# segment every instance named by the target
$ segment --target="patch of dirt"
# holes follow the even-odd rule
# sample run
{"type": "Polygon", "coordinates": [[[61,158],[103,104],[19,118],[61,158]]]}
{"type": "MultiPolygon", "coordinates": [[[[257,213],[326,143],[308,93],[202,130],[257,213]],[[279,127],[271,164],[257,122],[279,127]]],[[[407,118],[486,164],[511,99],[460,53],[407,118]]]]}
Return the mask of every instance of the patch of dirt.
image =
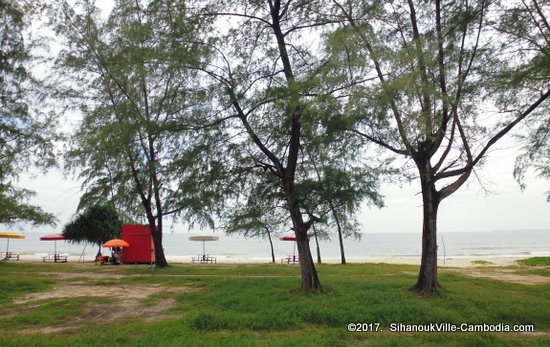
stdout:
{"type": "Polygon", "coordinates": [[[84,305],[84,310],[80,315],[71,317],[63,324],[36,329],[26,329],[25,333],[52,333],[75,329],[88,322],[101,323],[106,323],[135,318],[141,318],[147,321],[151,321],[170,317],[165,313],[175,306],[176,301],[172,298],[166,298],[178,293],[195,291],[197,288],[185,287],[173,287],[158,285],[111,285],[107,286],[79,285],[72,284],[55,287],[52,291],[40,293],[33,293],[15,301],[14,305],[31,305],[26,308],[39,308],[41,300],[83,297],[91,297],[90,301],[84,305]],[[154,299],[149,303],[144,302],[152,295],[162,293],[162,298],[154,299]]]}
{"type": "Polygon", "coordinates": [[[103,271],[99,272],[48,272],[48,274],[57,276],[61,280],[72,280],[78,278],[90,279],[94,280],[113,279],[120,279],[130,277],[133,275],[124,275],[115,273],[111,273],[103,271]]]}
{"type": "Polygon", "coordinates": [[[462,269],[457,271],[471,277],[479,278],[502,281],[504,282],[518,284],[529,285],[546,284],[550,284],[550,277],[537,275],[523,275],[511,273],[509,271],[491,272],[485,272],[467,269],[462,269]]]}

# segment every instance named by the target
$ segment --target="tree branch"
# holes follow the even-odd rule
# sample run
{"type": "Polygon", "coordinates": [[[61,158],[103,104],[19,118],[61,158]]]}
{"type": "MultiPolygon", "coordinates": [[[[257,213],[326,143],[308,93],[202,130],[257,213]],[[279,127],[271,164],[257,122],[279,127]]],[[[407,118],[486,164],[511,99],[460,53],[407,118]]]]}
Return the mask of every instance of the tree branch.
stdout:
{"type": "Polygon", "coordinates": [[[511,130],[520,122],[528,116],[541,104],[550,96],[550,89],[549,89],[542,95],[532,104],[519,116],[515,120],[511,122],[490,139],[484,147],[476,157],[468,164],[461,169],[445,172],[440,173],[435,176],[437,180],[444,178],[460,175],[472,169],[483,157],[490,148],[499,140],[511,130]]]}
{"type": "Polygon", "coordinates": [[[394,152],[394,153],[402,155],[409,155],[409,153],[407,150],[401,149],[396,148],[386,143],[356,129],[345,129],[347,130],[355,133],[378,145],[383,147],[394,152]]]}

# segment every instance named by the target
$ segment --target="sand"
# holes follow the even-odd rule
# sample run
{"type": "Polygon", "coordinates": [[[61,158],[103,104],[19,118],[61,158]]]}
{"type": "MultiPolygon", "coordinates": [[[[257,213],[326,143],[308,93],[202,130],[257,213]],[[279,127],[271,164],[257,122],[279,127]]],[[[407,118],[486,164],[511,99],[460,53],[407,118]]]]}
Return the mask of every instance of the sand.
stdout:
{"type": "MultiPolygon", "coordinates": [[[[500,267],[516,265],[518,260],[524,259],[527,257],[446,257],[444,260],[442,256],[438,260],[438,267],[461,268],[484,266],[492,266],[500,267]]],[[[378,257],[380,258],[347,259],[347,263],[380,263],[397,264],[420,265],[420,257],[378,257]]],[[[271,263],[270,258],[247,258],[249,259],[235,258],[217,257],[217,264],[266,264],[271,263]]],[[[192,264],[191,256],[167,256],[168,263],[175,263],[192,264]]],[[[21,254],[20,261],[25,262],[42,262],[42,254],[37,253],[35,254],[21,254]]],[[[79,262],[79,257],[75,255],[71,255],[67,258],[69,263],[75,263],[79,262]]],[[[329,264],[336,264],[340,263],[340,259],[323,259],[323,262],[329,264]]],[[[86,257],[83,262],[93,262],[93,259],[86,257]]],[[[276,258],[277,261],[280,265],[280,258],[276,258]]]]}

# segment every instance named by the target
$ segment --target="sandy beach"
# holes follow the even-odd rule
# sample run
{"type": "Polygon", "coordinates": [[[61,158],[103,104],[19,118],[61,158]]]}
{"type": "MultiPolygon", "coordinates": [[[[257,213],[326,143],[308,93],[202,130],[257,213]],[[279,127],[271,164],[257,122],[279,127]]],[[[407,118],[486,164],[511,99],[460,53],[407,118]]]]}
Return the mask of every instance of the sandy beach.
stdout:
{"type": "MultiPolygon", "coordinates": [[[[438,258],[438,267],[474,267],[482,265],[485,266],[504,266],[517,265],[516,261],[529,257],[447,257],[446,259],[438,258]]],[[[347,259],[347,263],[378,263],[397,264],[420,265],[420,257],[379,257],[375,258],[355,259],[347,259]]],[[[223,264],[260,264],[271,263],[270,259],[238,259],[230,258],[228,259],[218,258],[218,263],[223,264]]],[[[169,262],[180,263],[190,262],[190,259],[185,257],[172,257],[168,256],[167,259],[169,262]]],[[[322,259],[322,262],[328,264],[340,264],[340,259],[322,259]]]]}
{"type": "MultiPolygon", "coordinates": [[[[451,257],[444,259],[438,258],[438,267],[473,267],[482,265],[485,266],[504,266],[517,265],[516,261],[527,258],[525,257],[451,257]]],[[[367,259],[362,262],[373,263],[380,263],[401,264],[420,265],[420,258],[416,259],[412,258],[400,258],[396,257],[394,258],[367,259]]]]}
{"type": "MultiPolygon", "coordinates": [[[[441,256],[438,260],[438,267],[461,268],[483,266],[492,266],[501,267],[515,265],[517,261],[529,257],[448,257],[444,259],[441,256]]],[[[354,259],[347,259],[347,263],[378,263],[397,264],[420,265],[420,258],[412,257],[378,257],[376,258],[354,259]]],[[[247,259],[237,258],[217,257],[217,264],[266,264],[271,263],[271,258],[248,258],[247,259]]],[[[44,254],[38,253],[33,254],[21,254],[19,262],[43,262],[42,258],[44,254]]],[[[167,256],[168,263],[184,263],[192,263],[190,256],[167,256]]],[[[76,255],[72,254],[68,256],[68,263],[88,262],[92,263],[93,259],[87,257],[83,259],[76,255]]],[[[340,259],[323,259],[323,263],[330,264],[336,264],[340,263],[340,259]]],[[[280,265],[280,259],[277,260],[280,265]]],[[[8,260],[13,262],[16,260],[8,260]]]]}

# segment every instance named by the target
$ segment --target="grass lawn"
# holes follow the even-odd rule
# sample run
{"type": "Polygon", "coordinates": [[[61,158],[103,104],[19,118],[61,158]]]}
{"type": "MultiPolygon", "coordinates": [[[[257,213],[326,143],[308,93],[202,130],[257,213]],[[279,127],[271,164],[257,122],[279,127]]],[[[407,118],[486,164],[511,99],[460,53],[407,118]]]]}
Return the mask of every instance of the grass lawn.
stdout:
{"type": "Polygon", "coordinates": [[[378,264],[318,265],[319,276],[326,292],[322,294],[303,294],[298,289],[301,283],[298,267],[281,265],[176,265],[161,270],[139,265],[97,267],[92,264],[54,264],[11,262],[0,262],[0,346],[247,346],[356,346],[550,346],[550,265],[537,259],[535,273],[532,266],[522,265],[505,268],[492,267],[483,269],[482,274],[491,273],[491,278],[472,277],[468,269],[440,269],[441,295],[435,298],[419,299],[406,290],[416,279],[418,266],[378,264]],[[535,325],[535,333],[495,332],[391,332],[390,327],[399,324],[423,324],[428,327],[443,323],[459,326],[463,323],[473,325],[494,324],[500,327],[527,324],[535,325]],[[368,323],[361,327],[380,331],[348,332],[348,323],[368,323]],[[515,284],[497,276],[512,273],[515,284]]]}

